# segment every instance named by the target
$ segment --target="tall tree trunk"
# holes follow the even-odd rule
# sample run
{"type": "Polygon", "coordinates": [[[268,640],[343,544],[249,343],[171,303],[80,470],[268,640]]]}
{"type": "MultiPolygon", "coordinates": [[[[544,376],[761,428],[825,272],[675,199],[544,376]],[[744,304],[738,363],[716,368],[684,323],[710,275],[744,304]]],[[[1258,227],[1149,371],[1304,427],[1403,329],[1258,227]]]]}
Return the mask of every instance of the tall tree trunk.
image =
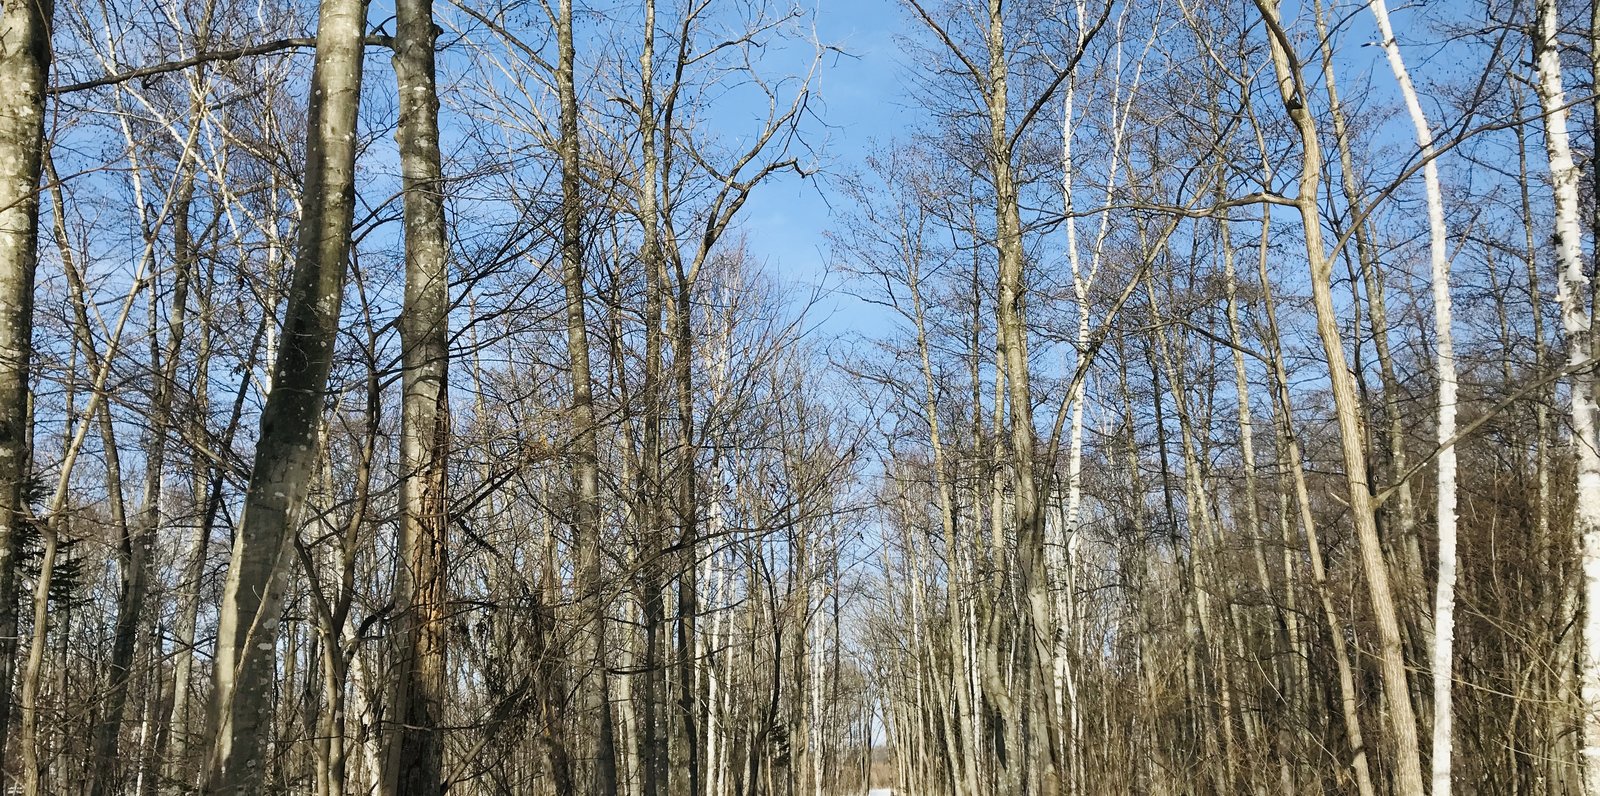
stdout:
{"type": "MultiPolygon", "coordinates": [[[[1551,449],[1555,446],[1549,409],[1556,403],[1551,386],[1546,385],[1533,397],[1535,424],[1535,470],[1537,510],[1535,534],[1540,572],[1563,573],[1567,551],[1562,544],[1567,535],[1552,529],[1551,449]]],[[[1534,374],[1544,374],[1550,361],[1545,327],[1543,290],[1539,273],[1539,255],[1528,156],[1527,125],[1514,127],[1518,153],[1519,201],[1523,231],[1523,259],[1531,324],[1534,374]]],[[[1576,633],[1566,629],[1553,639],[1552,650],[1558,662],[1544,671],[1541,688],[1546,698],[1561,705],[1572,705],[1576,633]]],[[[1546,710],[1535,736],[1544,740],[1540,750],[1547,760],[1564,760],[1576,733],[1570,732],[1572,712],[1571,708],[1546,710]]],[[[1577,615],[1576,585],[1567,577],[1552,577],[1546,583],[1541,598],[1541,614],[1563,618],[1577,615]]],[[[1547,793],[1559,793],[1571,778],[1563,766],[1551,766],[1546,783],[1547,793]]],[[[1518,108],[1524,104],[1519,93],[1518,108]]]]}
{"type": "Polygon", "coordinates": [[[617,790],[610,710],[606,694],[606,651],[607,605],[601,581],[598,457],[587,324],[583,229],[583,205],[581,143],[575,80],[575,47],[571,0],[559,0],[556,23],[558,58],[555,75],[560,109],[558,146],[561,169],[560,251],[565,300],[566,339],[570,370],[573,424],[576,430],[574,475],[577,500],[575,520],[578,554],[574,587],[585,614],[580,620],[587,629],[582,636],[588,666],[578,686],[583,733],[594,738],[597,745],[592,793],[612,796],[617,790]]]}
{"type": "Polygon", "coordinates": [[[1592,317],[1586,306],[1591,284],[1584,271],[1578,188],[1580,170],[1573,161],[1557,34],[1560,24],[1555,0],[1538,0],[1534,43],[1538,97],[1545,121],[1545,142],[1553,187],[1554,227],[1558,270],[1557,291],[1566,338],[1568,365],[1574,369],[1570,392],[1572,439],[1576,460],[1574,531],[1579,541],[1582,576],[1583,615],[1578,679],[1582,735],[1580,755],[1584,796],[1600,796],[1600,450],[1596,446],[1594,377],[1587,365],[1594,352],[1591,345],[1592,317]]]}
{"type": "Polygon", "coordinates": [[[643,383],[640,398],[644,411],[642,451],[639,469],[640,493],[647,547],[641,571],[644,631],[644,686],[639,737],[642,753],[641,796],[656,796],[669,779],[667,743],[658,711],[667,697],[666,670],[661,664],[666,554],[669,543],[664,525],[668,507],[663,475],[662,428],[665,411],[663,399],[663,340],[665,264],[660,228],[658,121],[655,93],[656,2],[645,0],[643,11],[639,85],[638,122],[642,164],[638,180],[639,218],[642,230],[640,262],[644,270],[645,292],[644,328],[645,348],[643,383]]]}
{"type": "Polygon", "coordinates": [[[1331,292],[1331,264],[1323,244],[1321,220],[1317,201],[1323,159],[1315,121],[1308,107],[1301,65],[1279,20],[1276,0],[1255,0],[1271,36],[1271,53],[1284,105],[1297,130],[1303,152],[1295,205],[1300,213],[1318,330],[1328,370],[1339,430],[1351,516],[1357,537],[1379,639],[1378,657],[1393,750],[1395,786],[1401,796],[1421,796],[1424,792],[1418,748],[1417,730],[1403,654],[1398,614],[1390,582],[1389,566],[1384,557],[1376,523],[1373,497],[1370,491],[1359,400],[1345,354],[1338,313],[1331,292]]]}
{"type": "MultiPolygon", "coordinates": [[[[1388,480],[1397,482],[1394,512],[1380,511],[1377,519],[1385,542],[1398,559],[1393,563],[1399,582],[1399,596],[1408,610],[1401,611],[1402,630],[1409,633],[1409,640],[1418,661],[1427,655],[1431,630],[1426,620],[1429,607],[1425,592],[1412,482],[1399,479],[1408,469],[1405,426],[1401,410],[1401,388],[1390,344],[1385,278],[1371,223],[1366,216],[1372,206],[1362,199],[1349,133],[1335,75],[1331,47],[1323,47],[1321,65],[1332,135],[1338,157],[1341,187],[1348,213],[1354,220],[1352,232],[1366,296],[1368,322],[1379,367],[1387,449],[1388,480]],[[1384,520],[1396,519],[1398,527],[1384,520]]],[[[1326,42],[1330,35],[1321,3],[1313,2],[1317,36],[1326,42]]]]}
{"type": "MultiPolygon", "coordinates": [[[[174,626],[175,655],[173,665],[173,697],[168,721],[169,747],[164,768],[164,794],[187,793],[197,785],[189,760],[191,748],[199,746],[195,721],[190,714],[197,641],[196,634],[201,605],[201,596],[211,536],[223,507],[224,468],[222,462],[212,462],[201,453],[190,460],[194,471],[192,500],[199,515],[187,546],[183,579],[185,593],[181,596],[174,626]]],[[[201,439],[207,434],[209,366],[212,361],[212,312],[207,290],[197,292],[200,329],[197,350],[197,378],[192,386],[195,395],[194,416],[190,433],[201,439]]],[[[234,394],[228,422],[220,438],[220,449],[231,450],[251,388],[250,379],[241,379],[234,394]]],[[[247,353],[243,372],[250,373],[263,347],[266,329],[273,319],[263,315],[247,353]]]]}
{"type": "MultiPolygon", "coordinates": [[[[1052,696],[1044,686],[1052,659],[1051,602],[1048,586],[1042,504],[1035,474],[1035,442],[1027,340],[1025,262],[1019,196],[1012,163],[1013,138],[1008,113],[1006,33],[1001,0],[990,0],[987,5],[987,109],[989,125],[988,160],[995,191],[996,246],[999,261],[997,327],[1008,392],[1013,514],[1017,534],[1018,564],[1026,605],[1018,632],[1023,648],[1019,680],[1026,685],[1018,691],[1026,710],[1034,711],[1030,726],[1045,730],[1043,769],[1037,770],[1049,794],[1059,785],[1055,757],[1059,744],[1052,696]]],[[[1006,767],[1014,775],[1021,772],[1023,748],[1007,745],[1006,767]]],[[[1005,719],[1013,727],[1024,721],[1022,715],[1010,714],[1005,719]]]]}
{"type": "Polygon", "coordinates": [[[401,514],[394,600],[402,632],[389,710],[399,723],[387,751],[384,792],[425,795],[442,793],[444,744],[440,728],[446,688],[446,626],[448,523],[445,489],[450,429],[447,386],[449,331],[448,261],[434,53],[438,29],[433,20],[432,0],[397,0],[394,63],[398,86],[399,122],[397,131],[403,179],[406,268],[405,294],[400,323],[402,346],[401,514]]]}
{"type": "MultiPolygon", "coordinates": [[[[145,471],[142,500],[136,525],[126,528],[124,579],[119,598],[106,707],[95,740],[95,757],[101,768],[91,783],[94,796],[117,791],[119,783],[111,773],[118,754],[121,727],[138,635],[143,631],[144,608],[151,581],[156,534],[161,522],[163,479],[178,362],[186,327],[188,295],[194,267],[194,249],[188,221],[193,197],[195,164],[187,146],[178,168],[179,173],[172,213],[172,229],[175,273],[165,342],[152,333],[150,351],[153,380],[145,458],[145,471]]],[[[57,235],[63,248],[67,243],[58,186],[51,189],[57,210],[57,235]]],[[[190,148],[199,125],[191,126],[190,148]]],[[[152,298],[151,330],[156,328],[152,298]]],[[[88,330],[86,316],[79,322],[88,330]]],[[[120,495],[113,493],[113,499],[120,503],[120,495]]]]}
{"type": "MultiPolygon", "coordinates": [[[[1355,668],[1346,642],[1345,625],[1338,613],[1329,584],[1299,443],[1293,432],[1293,407],[1290,399],[1288,374],[1285,367],[1271,282],[1268,271],[1267,237],[1264,233],[1261,254],[1257,262],[1257,275],[1262,297],[1266,344],[1270,369],[1270,383],[1278,429],[1278,469],[1280,480],[1290,480],[1300,525],[1305,533],[1312,580],[1328,631],[1338,680],[1340,708],[1351,756],[1350,764],[1360,796],[1376,796],[1360,717],[1355,668]]],[[[1286,578],[1289,572],[1290,535],[1294,520],[1286,517],[1284,521],[1286,578]]],[[[1270,227],[1270,215],[1263,214],[1263,227],[1270,227]]],[[[1291,488],[1284,484],[1281,488],[1287,494],[1291,488]]],[[[1285,499],[1284,512],[1289,509],[1285,499]]]]}
{"type": "Polygon", "coordinates": [[[1453,656],[1456,565],[1456,450],[1457,378],[1454,357],[1450,287],[1450,267],[1442,193],[1434,154],[1433,135],[1395,39],[1384,0],[1371,0],[1369,4],[1383,40],[1382,44],[1414,126],[1420,154],[1424,158],[1423,175],[1426,194],[1435,331],[1438,390],[1436,518],[1438,542],[1438,565],[1434,611],[1432,670],[1434,708],[1431,763],[1431,796],[1449,796],[1451,791],[1452,715],[1451,685],[1453,656]]]}
{"type": "Polygon", "coordinates": [[[32,351],[33,297],[37,260],[38,194],[42,165],[45,92],[51,60],[50,39],[54,8],[53,0],[6,0],[0,13],[0,735],[9,727],[17,657],[18,615],[17,561],[20,531],[27,513],[23,501],[30,468],[29,432],[30,418],[29,374],[32,351]]]}
{"type": "Polygon", "coordinates": [[[671,320],[673,334],[674,360],[681,459],[677,474],[678,570],[676,598],[677,696],[677,731],[667,735],[681,740],[681,747],[673,764],[682,777],[682,787],[674,787],[675,796],[698,793],[701,789],[702,757],[698,741],[698,715],[694,647],[699,609],[698,581],[699,523],[698,443],[694,410],[696,398],[693,371],[695,344],[691,318],[695,271],[685,271],[682,258],[677,258],[676,293],[671,320]]]}
{"type": "Polygon", "coordinates": [[[278,627],[289,574],[291,544],[312,474],[323,402],[338,325],[353,222],[356,115],[360,96],[366,4],[362,0],[322,0],[309,107],[299,238],[282,337],[273,371],[273,387],[266,400],[242,521],[235,537],[219,618],[211,705],[208,720],[211,743],[205,792],[219,794],[256,794],[267,790],[266,740],[272,729],[271,711],[278,627]]]}

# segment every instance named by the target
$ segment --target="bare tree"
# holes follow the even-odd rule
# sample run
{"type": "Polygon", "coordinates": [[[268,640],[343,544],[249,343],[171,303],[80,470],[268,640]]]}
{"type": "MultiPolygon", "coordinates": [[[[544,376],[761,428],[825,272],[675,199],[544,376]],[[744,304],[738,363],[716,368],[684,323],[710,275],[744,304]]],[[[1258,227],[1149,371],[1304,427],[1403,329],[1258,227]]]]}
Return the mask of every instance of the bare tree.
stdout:
{"type": "Polygon", "coordinates": [[[406,0],[398,4],[394,62],[401,106],[397,136],[401,151],[405,198],[406,296],[401,312],[403,384],[400,504],[402,509],[394,601],[403,626],[394,690],[387,706],[398,723],[384,778],[384,792],[415,794],[443,793],[443,740],[441,728],[447,681],[447,560],[449,511],[446,492],[450,426],[447,381],[449,349],[449,277],[434,54],[437,32],[430,0],[406,0]]]}
{"type": "Polygon", "coordinates": [[[29,520],[25,497],[31,469],[29,388],[39,209],[38,192],[41,175],[46,101],[45,90],[51,63],[50,33],[55,5],[49,1],[7,3],[0,13],[0,141],[0,408],[0,532],[0,729],[9,727],[17,651],[17,561],[23,524],[29,520]]]}
{"type": "Polygon", "coordinates": [[[268,780],[266,748],[272,724],[270,695],[284,596],[289,586],[291,541],[310,481],[334,340],[338,327],[354,210],[355,131],[364,45],[365,4],[357,0],[326,0],[319,13],[317,58],[309,106],[299,237],[281,343],[274,366],[241,525],[236,534],[220,614],[208,726],[211,739],[205,791],[224,794],[262,792],[268,780]]]}

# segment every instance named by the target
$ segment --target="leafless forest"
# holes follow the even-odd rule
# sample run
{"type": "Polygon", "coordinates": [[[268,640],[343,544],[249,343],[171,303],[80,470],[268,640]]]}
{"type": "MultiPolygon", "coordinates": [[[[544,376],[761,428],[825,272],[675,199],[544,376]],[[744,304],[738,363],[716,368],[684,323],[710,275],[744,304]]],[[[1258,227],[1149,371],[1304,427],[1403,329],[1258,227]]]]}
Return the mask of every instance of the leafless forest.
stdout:
{"type": "Polygon", "coordinates": [[[811,5],[762,0],[4,0],[0,23],[0,772],[4,794],[858,796],[873,787],[905,796],[1424,796],[1600,796],[1600,448],[1596,264],[1600,264],[1600,0],[1461,0],[1388,7],[1384,0],[908,0],[811,5]],[[776,196],[821,209],[821,228],[795,236],[776,196]],[[886,84],[867,73],[892,64],[893,92],[834,103],[886,84]]]}

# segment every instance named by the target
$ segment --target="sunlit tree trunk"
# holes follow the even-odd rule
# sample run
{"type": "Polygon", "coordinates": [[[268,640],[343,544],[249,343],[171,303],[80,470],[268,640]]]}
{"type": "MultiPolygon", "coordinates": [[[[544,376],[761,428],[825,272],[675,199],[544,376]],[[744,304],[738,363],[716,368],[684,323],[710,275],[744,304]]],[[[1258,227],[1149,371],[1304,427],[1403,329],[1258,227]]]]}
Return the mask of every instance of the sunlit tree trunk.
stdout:
{"type": "Polygon", "coordinates": [[[1457,378],[1454,353],[1450,288],[1450,264],[1442,193],[1434,154],[1433,135],[1395,39],[1384,0],[1373,0],[1369,3],[1383,40],[1382,44],[1414,127],[1419,149],[1424,160],[1423,175],[1426,194],[1435,331],[1435,353],[1438,378],[1438,394],[1436,518],[1438,542],[1438,565],[1434,611],[1432,666],[1434,708],[1431,763],[1431,793],[1435,796],[1447,796],[1451,791],[1452,730],[1453,724],[1451,691],[1453,660],[1457,531],[1456,502],[1456,451],[1453,438],[1456,431],[1457,378]]]}
{"type": "Polygon", "coordinates": [[[431,0],[398,0],[393,60],[398,84],[399,124],[396,135],[399,144],[404,193],[406,271],[404,300],[400,317],[402,373],[400,523],[394,599],[401,633],[389,711],[398,723],[389,747],[384,792],[423,795],[442,793],[444,741],[441,726],[446,695],[448,529],[446,479],[450,429],[447,385],[449,321],[448,260],[434,55],[437,33],[431,0]]]}
{"type": "MultiPolygon", "coordinates": [[[[1362,198],[1351,139],[1334,68],[1332,46],[1324,46],[1321,59],[1323,82],[1328,101],[1328,115],[1339,167],[1339,183],[1353,226],[1351,231],[1366,297],[1367,319],[1378,364],[1381,383],[1387,477],[1393,482],[1408,470],[1406,426],[1401,407],[1402,393],[1389,336],[1391,329],[1386,295],[1388,288],[1370,214],[1373,205],[1362,198]]],[[[1427,655],[1432,627],[1426,622],[1429,606],[1425,593],[1413,486],[1409,479],[1398,481],[1393,498],[1393,512],[1380,511],[1378,521],[1393,521],[1382,526],[1383,539],[1396,558],[1392,562],[1403,607],[1400,620],[1418,660],[1427,655]]],[[[1313,3],[1317,36],[1326,40],[1330,34],[1325,12],[1320,2],[1313,3]]]]}
{"type": "Polygon", "coordinates": [[[617,791],[610,711],[605,684],[607,605],[601,580],[598,453],[587,322],[583,229],[584,199],[579,116],[581,112],[576,93],[573,12],[571,0],[559,0],[556,16],[558,60],[555,77],[560,110],[558,152],[560,163],[560,254],[565,301],[566,344],[570,370],[572,419],[576,434],[575,447],[576,528],[578,557],[574,583],[584,614],[583,654],[589,663],[579,681],[579,699],[584,718],[581,724],[597,743],[591,793],[609,796],[617,791]]]}
{"type": "Polygon", "coordinates": [[[1424,793],[1418,749],[1417,730],[1402,648],[1398,613],[1390,584],[1390,574],[1376,527],[1374,503],[1369,487],[1359,400],[1347,361],[1331,289],[1331,264],[1324,246],[1318,198],[1323,160],[1315,121],[1307,104],[1300,63],[1279,21],[1276,0],[1255,0],[1269,31],[1272,58],[1284,105],[1297,131],[1302,150],[1298,195],[1292,202],[1300,213],[1319,337],[1326,361],[1337,419],[1352,521],[1355,527],[1379,640],[1378,656],[1391,740],[1394,744],[1395,787],[1402,796],[1420,796],[1424,793]]]}
{"type": "Polygon", "coordinates": [[[354,207],[355,128],[361,81],[365,4],[362,0],[323,0],[320,10],[316,62],[310,94],[299,238],[283,333],[273,371],[273,386],[262,411],[261,430],[241,524],[236,534],[220,614],[208,726],[211,744],[205,792],[228,795],[261,793],[267,789],[266,737],[272,732],[271,707],[279,621],[289,577],[291,540],[311,479],[325,391],[339,319],[354,207]]]}
{"type": "MultiPolygon", "coordinates": [[[[1013,133],[1009,118],[1006,31],[1001,0],[989,0],[986,34],[987,66],[988,164],[995,189],[995,243],[999,260],[997,317],[998,351],[1004,361],[1009,425],[1012,515],[1017,537],[1019,571],[1025,592],[1024,620],[1018,629],[1025,650],[1018,674],[1017,702],[1033,713],[1031,726],[1044,734],[1040,741],[1047,754],[1041,759],[1027,757],[1020,745],[1007,745],[1007,771],[1015,783],[1025,758],[1043,767],[1032,767],[1045,785],[1045,793],[1054,793],[1059,783],[1054,757],[1058,748],[1051,695],[1042,676],[1052,660],[1051,610],[1044,536],[1044,514],[1035,472],[1035,437],[1026,322],[1023,236],[1018,190],[1013,171],[1013,133]]],[[[1019,726],[1023,717],[1008,711],[1008,726],[1019,726]]]]}
{"type": "Polygon", "coordinates": [[[1535,57],[1538,95],[1544,118],[1544,136],[1553,189],[1554,227],[1558,271],[1557,292],[1566,339],[1568,364],[1571,368],[1570,409],[1573,446],[1576,459],[1574,526],[1580,549],[1583,615],[1578,678],[1582,728],[1581,756],[1583,793],[1589,796],[1600,794],[1600,607],[1600,492],[1600,454],[1595,425],[1594,376],[1587,366],[1592,355],[1590,344],[1592,317],[1586,306],[1591,286],[1584,269],[1578,188],[1580,171],[1573,159],[1558,43],[1559,17],[1555,0],[1540,0],[1536,5],[1535,57]]]}
{"type": "Polygon", "coordinates": [[[18,614],[17,558],[21,523],[25,522],[24,486],[30,474],[29,427],[30,414],[29,379],[32,348],[34,282],[37,265],[38,193],[41,178],[46,84],[51,63],[51,29],[54,11],[53,0],[7,0],[0,11],[0,731],[9,726],[17,654],[18,614]]]}

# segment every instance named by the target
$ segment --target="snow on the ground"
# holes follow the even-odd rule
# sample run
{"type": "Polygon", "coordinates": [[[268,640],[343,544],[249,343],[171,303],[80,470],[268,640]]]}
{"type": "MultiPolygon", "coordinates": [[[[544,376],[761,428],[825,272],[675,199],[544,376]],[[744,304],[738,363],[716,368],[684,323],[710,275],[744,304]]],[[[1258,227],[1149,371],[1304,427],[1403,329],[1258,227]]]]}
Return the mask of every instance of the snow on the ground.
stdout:
{"type": "Polygon", "coordinates": [[[887,788],[879,788],[877,789],[873,789],[868,792],[867,796],[893,796],[892,790],[887,788]]]}

